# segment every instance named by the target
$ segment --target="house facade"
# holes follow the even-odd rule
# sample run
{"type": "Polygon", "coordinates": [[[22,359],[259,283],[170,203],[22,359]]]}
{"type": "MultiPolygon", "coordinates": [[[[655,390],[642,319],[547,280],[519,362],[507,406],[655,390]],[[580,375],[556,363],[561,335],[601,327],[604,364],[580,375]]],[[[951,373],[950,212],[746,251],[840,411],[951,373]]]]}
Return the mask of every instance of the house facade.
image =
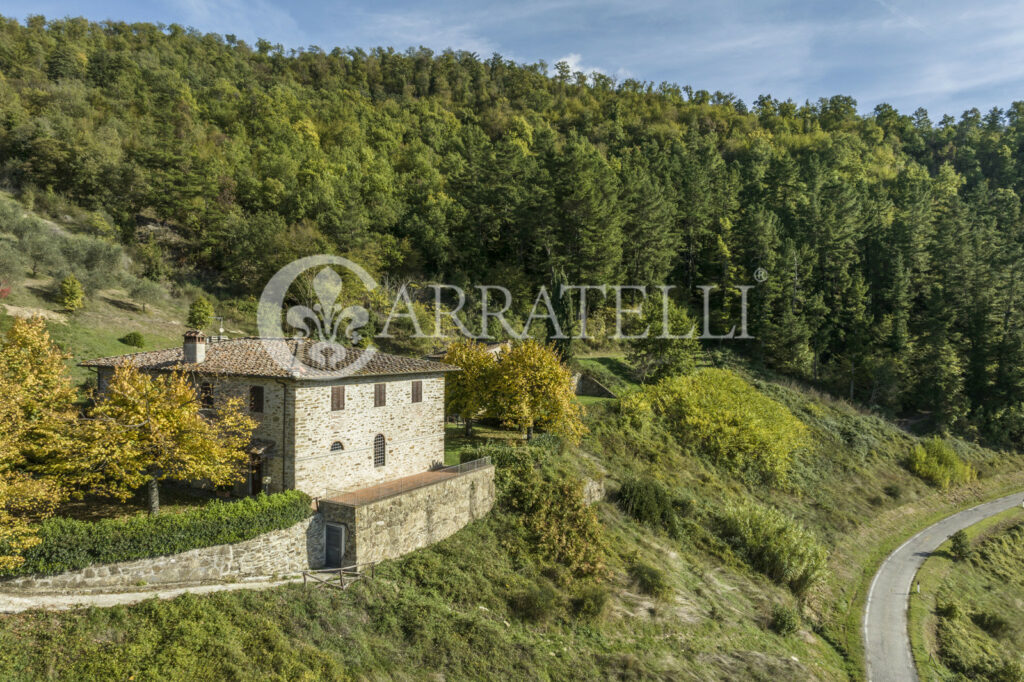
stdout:
{"type": "Polygon", "coordinates": [[[290,339],[270,340],[246,338],[209,343],[200,332],[188,332],[181,347],[92,360],[81,365],[97,369],[98,391],[103,394],[117,366],[130,362],[144,372],[183,372],[191,377],[203,406],[213,409],[232,398],[239,398],[256,423],[250,475],[235,493],[275,492],[296,488],[316,498],[375,485],[443,467],[444,461],[444,375],[458,369],[435,361],[403,357],[377,352],[355,372],[305,371],[300,367],[285,370],[274,358],[277,343],[282,353],[301,354],[300,341],[290,339]]]}

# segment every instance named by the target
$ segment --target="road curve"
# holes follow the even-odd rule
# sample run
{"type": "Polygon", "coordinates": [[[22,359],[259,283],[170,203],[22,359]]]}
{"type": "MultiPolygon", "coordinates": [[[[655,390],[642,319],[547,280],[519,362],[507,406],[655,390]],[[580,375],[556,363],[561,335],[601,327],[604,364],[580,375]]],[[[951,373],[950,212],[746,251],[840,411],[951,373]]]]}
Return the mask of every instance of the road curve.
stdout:
{"type": "Polygon", "coordinates": [[[954,533],[977,523],[988,517],[1024,503],[1024,492],[1018,492],[977,506],[950,516],[921,531],[907,541],[886,558],[873,579],[867,598],[863,623],[863,635],[866,651],[867,678],[869,682],[912,682],[918,680],[907,628],[907,607],[914,577],[926,558],[954,533]]]}

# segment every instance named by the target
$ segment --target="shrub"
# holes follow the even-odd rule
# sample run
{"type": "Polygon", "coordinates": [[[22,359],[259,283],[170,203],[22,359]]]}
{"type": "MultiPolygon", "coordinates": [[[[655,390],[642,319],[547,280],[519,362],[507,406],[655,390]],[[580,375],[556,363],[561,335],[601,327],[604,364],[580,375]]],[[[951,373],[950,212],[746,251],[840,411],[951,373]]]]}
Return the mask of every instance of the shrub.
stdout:
{"type": "Polygon", "coordinates": [[[82,285],[75,276],[72,274],[64,278],[60,284],[58,297],[61,307],[68,312],[73,312],[83,307],[84,303],[84,291],[82,285]]]}
{"type": "Polygon", "coordinates": [[[786,481],[794,453],[808,444],[807,427],[782,404],[764,395],[737,375],[727,370],[707,369],[692,375],[675,377],[625,397],[621,402],[624,413],[631,417],[651,411],[667,420],[677,438],[685,445],[709,458],[717,465],[757,483],[781,484],[786,481]]]}
{"type": "Polygon", "coordinates": [[[581,588],[571,602],[572,609],[576,616],[585,620],[598,620],[603,613],[609,597],[608,590],[602,586],[591,583],[581,588]]]}
{"type": "Polygon", "coordinates": [[[143,335],[138,332],[134,331],[128,333],[119,340],[122,343],[129,346],[137,348],[142,348],[145,344],[143,335]]]}
{"type": "Polygon", "coordinates": [[[637,584],[640,590],[644,593],[660,599],[668,596],[671,592],[671,588],[663,572],[657,568],[641,562],[634,562],[629,569],[629,574],[637,584]]]}
{"type": "Polygon", "coordinates": [[[958,603],[950,601],[952,602],[945,602],[937,605],[936,611],[941,617],[951,619],[957,619],[961,617],[962,611],[958,603]]]}
{"type": "Polygon", "coordinates": [[[815,584],[825,577],[827,569],[827,551],[818,543],[815,536],[798,523],[775,508],[752,504],[726,507],[719,515],[716,529],[721,538],[731,544],[746,560],[751,566],[779,584],[787,585],[796,595],[803,595],[815,584]]]}
{"type": "Polygon", "coordinates": [[[971,553],[971,549],[970,542],[966,533],[964,530],[960,530],[953,534],[950,540],[951,553],[955,560],[960,561],[967,559],[971,553]]]}
{"type": "Polygon", "coordinates": [[[1008,634],[1011,628],[1009,621],[1005,618],[997,614],[986,612],[976,612],[971,615],[972,622],[978,627],[993,637],[1000,638],[1008,634]]]}
{"type": "Polygon", "coordinates": [[[24,553],[25,563],[0,575],[52,574],[81,569],[93,564],[109,563],[174,554],[197,548],[240,542],[271,531],[288,528],[311,515],[309,496],[297,490],[228,502],[214,500],[205,506],[180,513],[154,516],[137,516],[91,522],[59,517],[46,520],[38,525],[38,535],[41,542],[24,553]]]}
{"type": "Polygon", "coordinates": [[[541,470],[542,451],[530,446],[524,447],[497,446],[478,449],[476,456],[490,456],[496,468],[495,483],[497,495],[496,506],[502,511],[509,512],[526,531],[531,549],[542,558],[558,562],[569,569],[575,577],[597,574],[603,567],[604,547],[602,528],[593,509],[585,502],[581,482],[560,476],[545,476],[541,470]]]}
{"type": "Polygon", "coordinates": [[[206,327],[211,323],[214,312],[213,306],[205,296],[198,296],[190,306],[188,314],[187,323],[192,329],[202,329],[206,327]]]}
{"type": "Polygon", "coordinates": [[[551,582],[545,579],[540,579],[537,583],[515,594],[510,601],[510,608],[519,618],[533,622],[540,622],[547,621],[557,613],[562,607],[560,594],[551,582]]]}
{"type": "Polygon", "coordinates": [[[976,479],[977,473],[970,465],[962,461],[947,442],[937,437],[933,437],[920,444],[914,446],[909,459],[909,467],[912,472],[921,478],[944,490],[951,486],[966,483],[976,479]]]}
{"type": "Polygon", "coordinates": [[[770,627],[773,631],[782,636],[788,636],[796,633],[799,629],[801,619],[799,613],[795,608],[782,604],[775,604],[772,609],[770,621],[770,627]]]}
{"type": "Polygon", "coordinates": [[[633,477],[624,481],[618,493],[617,501],[620,508],[627,514],[642,523],[652,527],[666,529],[673,537],[678,534],[679,529],[672,496],[666,486],[659,481],[650,477],[637,478],[633,477]]]}
{"type": "Polygon", "coordinates": [[[889,497],[897,501],[901,498],[902,494],[902,489],[900,485],[894,484],[890,484],[884,487],[883,492],[889,497]]]}

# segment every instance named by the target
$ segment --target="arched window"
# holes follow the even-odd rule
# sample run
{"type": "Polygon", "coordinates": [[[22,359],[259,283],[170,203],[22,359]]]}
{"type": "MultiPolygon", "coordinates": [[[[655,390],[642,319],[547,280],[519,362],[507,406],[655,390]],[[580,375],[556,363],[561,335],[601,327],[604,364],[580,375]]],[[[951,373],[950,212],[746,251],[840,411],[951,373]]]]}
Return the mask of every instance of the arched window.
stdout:
{"type": "Polygon", "coordinates": [[[331,452],[343,451],[344,449],[343,443],[339,441],[336,441],[331,444],[330,448],[331,452]]]}
{"type": "Polygon", "coordinates": [[[378,434],[374,440],[374,466],[379,467],[384,466],[386,461],[386,448],[385,439],[382,434],[378,434]]]}

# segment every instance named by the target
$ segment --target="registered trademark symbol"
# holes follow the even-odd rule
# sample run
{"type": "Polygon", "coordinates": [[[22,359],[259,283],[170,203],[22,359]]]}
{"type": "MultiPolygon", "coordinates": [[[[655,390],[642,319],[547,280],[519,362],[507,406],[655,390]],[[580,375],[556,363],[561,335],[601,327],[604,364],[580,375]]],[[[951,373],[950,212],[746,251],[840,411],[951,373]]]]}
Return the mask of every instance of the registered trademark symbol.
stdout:
{"type": "Polygon", "coordinates": [[[761,283],[767,280],[768,276],[768,272],[763,268],[757,268],[754,273],[754,278],[756,282],[761,283]]]}

